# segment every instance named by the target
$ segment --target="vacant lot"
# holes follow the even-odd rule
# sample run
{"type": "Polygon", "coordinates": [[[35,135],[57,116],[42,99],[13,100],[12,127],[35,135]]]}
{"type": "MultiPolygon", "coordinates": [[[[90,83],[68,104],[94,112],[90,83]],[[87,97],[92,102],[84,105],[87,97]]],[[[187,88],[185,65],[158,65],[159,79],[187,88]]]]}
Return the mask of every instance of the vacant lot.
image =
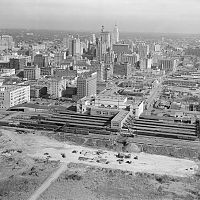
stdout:
{"type": "Polygon", "coordinates": [[[158,175],[143,173],[136,173],[135,175],[130,172],[118,170],[98,168],[85,165],[77,164],[70,164],[69,169],[62,174],[41,196],[38,200],[55,200],[53,199],[61,200],[68,199],[79,200],[77,199],[86,200],[155,200],[170,200],[174,199],[179,200],[191,200],[200,198],[200,181],[198,177],[190,178],[175,178],[170,176],[162,175],[158,175]]]}
{"type": "Polygon", "coordinates": [[[118,152],[97,149],[74,145],[73,143],[67,142],[63,143],[43,135],[38,131],[15,131],[11,129],[2,129],[0,136],[0,199],[5,200],[24,200],[29,198],[39,188],[44,185],[49,176],[58,169],[61,163],[68,169],[58,177],[41,196],[40,199],[52,200],[57,199],[62,200],[66,199],[81,200],[98,199],[102,200],[117,199],[161,199],[199,199],[200,183],[198,174],[198,165],[195,161],[164,156],[141,153],[124,153],[118,154],[118,152]]]}

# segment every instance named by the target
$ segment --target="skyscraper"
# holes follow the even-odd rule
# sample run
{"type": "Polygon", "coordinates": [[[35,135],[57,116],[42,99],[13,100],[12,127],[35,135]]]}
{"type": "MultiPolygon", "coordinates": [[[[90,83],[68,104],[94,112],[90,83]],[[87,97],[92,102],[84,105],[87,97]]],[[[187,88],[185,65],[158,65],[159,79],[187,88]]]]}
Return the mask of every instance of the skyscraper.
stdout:
{"type": "Polygon", "coordinates": [[[110,50],[111,48],[111,37],[110,32],[104,31],[104,28],[103,25],[101,31],[100,36],[100,40],[102,47],[102,54],[103,54],[110,50]]]}
{"type": "Polygon", "coordinates": [[[100,35],[100,39],[98,40],[97,41],[97,59],[98,61],[102,61],[103,55],[103,54],[107,54],[105,53],[110,52],[111,48],[112,50],[111,37],[110,32],[104,31],[104,27],[103,25],[101,31],[100,35]]]}
{"type": "Polygon", "coordinates": [[[79,37],[77,34],[77,38],[70,38],[69,43],[69,54],[73,56],[80,55],[81,55],[81,42],[79,37]]]}
{"type": "Polygon", "coordinates": [[[115,44],[119,42],[119,31],[117,26],[115,23],[115,26],[113,30],[113,37],[112,38],[113,44],[115,44]]]}

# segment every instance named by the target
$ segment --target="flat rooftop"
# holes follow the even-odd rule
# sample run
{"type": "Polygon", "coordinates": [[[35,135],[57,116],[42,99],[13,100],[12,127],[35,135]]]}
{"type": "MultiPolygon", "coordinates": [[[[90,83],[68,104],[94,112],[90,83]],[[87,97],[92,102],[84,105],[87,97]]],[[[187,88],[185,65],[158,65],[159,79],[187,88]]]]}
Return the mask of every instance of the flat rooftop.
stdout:
{"type": "Polygon", "coordinates": [[[126,116],[129,112],[129,111],[122,110],[111,120],[114,121],[122,121],[126,116]]]}

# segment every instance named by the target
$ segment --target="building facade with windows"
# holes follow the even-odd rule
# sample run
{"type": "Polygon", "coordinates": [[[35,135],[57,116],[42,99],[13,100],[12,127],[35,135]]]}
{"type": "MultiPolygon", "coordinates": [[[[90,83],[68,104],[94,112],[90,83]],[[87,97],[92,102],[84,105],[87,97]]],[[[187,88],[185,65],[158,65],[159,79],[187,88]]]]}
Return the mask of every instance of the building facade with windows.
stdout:
{"type": "Polygon", "coordinates": [[[9,108],[14,106],[20,104],[28,102],[30,102],[30,86],[28,85],[5,85],[0,87],[0,109],[9,109],[9,108]]]}
{"type": "Polygon", "coordinates": [[[95,72],[89,75],[82,75],[78,77],[77,82],[77,95],[78,99],[80,99],[86,96],[94,96],[96,95],[97,85],[97,72],[95,72]]]}

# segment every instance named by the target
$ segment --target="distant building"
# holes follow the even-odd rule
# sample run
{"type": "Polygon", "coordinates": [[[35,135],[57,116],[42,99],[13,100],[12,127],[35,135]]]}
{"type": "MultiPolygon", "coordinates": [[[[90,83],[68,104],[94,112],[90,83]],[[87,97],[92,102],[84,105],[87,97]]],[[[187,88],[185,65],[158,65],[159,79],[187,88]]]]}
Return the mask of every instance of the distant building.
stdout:
{"type": "Polygon", "coordinates": [[[102,31],[100,33],[100,42],[102,46],[102,54],[103,54],[110,50],[111,48],[111,37],[110,32],[104,31],[104,29],[102,29],[102,31]]]}
{"type": "Polygon", "coordinates": [[[104,61],[106,63],[114,63],[114,57],[115,59],[114,51],[110,51],[105,53],[102,55],[102,61],[104,61]]]}
{"type": "Polygon", "coordinates": [[[123,62],[121,63],[127,62],[132,65],[133,65],[137,62],[139,61],[139,55],[135,53],[131,53],[133,54],[120,54],[119,58],[119,62],[123,62]]]}
{"type": "Polygon", "coordinates": [[[30,86],[28,85],[7,85],[5,86],[1,86],[0,89],[0,109],[7,109],[13,106],[24,103],[29,102],[30,102],[30,86]]]}
{"type": "Polygon", "coordinates": [[[113,32],[113,40],[112,38],[113,44],[115,44],[119,42],[119,31],[117,25],[115,25],[113,32]]]}
{"type": "Polygon", "coordinates": [[[64,58],[64,53],[62,52],[56,52],[54,55],[54,61],[55,65],[60,66],[60,65],[62,62],[64,58]]]}
{"type": "Polygon", "coordinates": [[[165,70],[166,72],[173,71],[176,69],[176,60],[172,58],[162,58],[164,59],[159,59],[158,64],[158,68],[161,70],[165,70]]]}
{"type": "Polygon", "coordinates": [[[53,78],[49,80],[48,94],[50,94],[50,97],[53,98],[58,98],[62,97],[62,93],[64,89],[65,91],[66,87],[66,81],[67,83],[66,79],[60,78],[53,78]]]}
{"type": "Polygon", "coordinates": [[[0,60],[0,69],[6,69],[10,68],[10,62],[8,61],[4,61],[0,60]]]}
{"type": "Polygon", "coordinates": [[[97,72],[95,72],[90,75],[80,75],[82,76],[78,77],[77,82],[77,93],[78,99],[80,99],[86,96],[94,96],[96,95],[97,81],[97,72]]]}
{"type": "Polygon", "coordinates": [[[81,42],[79,37],[77,34],[77,38],[72,38],[74,37],[70,38],[69,43],[69,55],[74,56],[80,56],[82,54],[81,49],[81,42]]]}
{"type": "Polygon", "coordinates": [[[48,76],[52,76],[54,72],[54,68],[52,67],[44,67],[40,68],[40,75],[43,76],[47,75],[48,76]]]}
{"type": "Polygon", "coordinates": [[[96,38],[95,34],[91,34],[91,40],[92,44],[95,44],[96,42],[96,38]]]}
{"type": "Polygon", "coordinates": [[[98,94],[104,90],[108,87],[108,82],[103,82],[105,81],[101,82],[97,82],[97,94],[98,94]]]}
{"type": "Polygon", "coordinates": [[[33,46],[32,44],[32,49],[36,51],[41,51],[46,49],[46,45],[44,44],[34,44],[33,46]]]}
{"type": "Polygon", "coordinates": [[[160,52],[161,51],[161,47],[160,44],[155,44],[154,47],[154,51],[156,52],[160,52]]]}
{"type": "Polygon", "coordinates": [[[27,61],[27,59],[26,58],[22,56],[22,57],[15,58],[11,58],[10,61],[10,68],[12,69],[19,70],[23,70],[26,65],[27,61]]]}
{"type": "Polygon", "coordinates": [[[12,49],[14,46],[14,42],[12,36],[7,35],[3,35],[1,36],[0,37],[0,50],[5,50],[12,49]]]}
{"type": "Polygon", "coordinates": [[[140,43],[138,46],[138,53],[140,58],[143,59],[141,58],[146,58],[149,53],[149,45],[147,45],[144,43],[140,43]]]}
{"type": "Polygon", "coordinates": [[[105,77],[104,76],[105,70],[105,66],[103,62],[99,62],[101,63],[96,64],[97,70],[97,81],[103,81],[105,77]]]}
{"type": "Polygon", "coordinates": [[[28,80],[36,80],[40,78],[40,69],[37,65],[35,66],[31,66],[24,68],[24,78],[28,80]]]}
{"type": "Polygon", "coordinates": [[[144,70],[147,69],[151,69],[152,63],[152,59],[150,58],[144,58],[140,60],[140,69],[144,70]]]}
{"type": "Polygon", "coordinates": [[[127,54],[130,53],[129,44],[113,44],[113,49],[114,53],[118,55],[123,53],[127,54]]]}
{"type": "Polygon", "coordinates": [[[43,95],[46,95],[47,93],[47,87],[45,87],[42,85],[34,85],[32,86],[31,84],[30,89],[30,98],[39,98],[43,95]]]}
{"type": "Polygon", "coordinates": [[[46,67],[48,66],[49,61],[48,60],[48,56],[47,55],[37,54],[34,56],[34,65],[38,65],[39,68],[46,67]]]}
{"type": "Polygon", "coordinates": [[[61,77],[59,78],[63,77],[70,78],[71,79],[75,77],[77,77],[77,70],[63,69],[54,69],[54,76],[57,77],[61,77]]]}
{"type": "Polygon", "coordinates": [[[122,76],[122,77],[125,76],[127,78],[132,77],[132,66],[128,63],[127,62],[125,63],[115,64],[114,67],[113,71],[113,75],[122,76]]]}
{"type": "Polygon", "coordinates": [[[100,37],[97,41],[97,49],[96,56],[98,61],[103,61],[103,55],[106,54],[106,53],[111,51],[112,47],[111,35],[110,32],[104,31],[104,28],[103,25],[100,33],[100,37]]]}
{"type": "Polygon", "coordinates": [[[0,68],[0,76],[10,76],[15,74],[15,69],[4,68],[0,68]]]}
{"type": "Polygon", "coordinates": [[[113,72],[114,64],[112,63],[106,63],[105,66],[104,80],[107,80],[113,77],[113,72]]]}

